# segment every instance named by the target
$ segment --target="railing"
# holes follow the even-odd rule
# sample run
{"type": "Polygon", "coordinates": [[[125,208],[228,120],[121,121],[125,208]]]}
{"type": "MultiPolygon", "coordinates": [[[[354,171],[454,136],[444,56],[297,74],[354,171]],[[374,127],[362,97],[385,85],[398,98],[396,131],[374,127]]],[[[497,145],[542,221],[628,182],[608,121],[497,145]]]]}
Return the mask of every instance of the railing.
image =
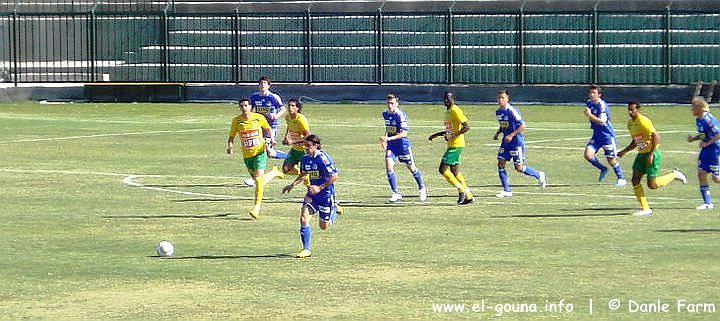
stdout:
{"type": "Polygon", "coordinates": [[[56,12],[43,5],[32,10],[26,5],[0,6],[0,79],[6,82],[156,82],[240,83],[253,82],[261,75],[268,75],[276,81],[295,83],[379,83],[468,84],[687,84],[700,80],[708,82],[720,78],[720,12],[680,11],[623,12],[593,10],[581,12],[536,12],[521,10],[506,12],[457,12],[451,9],[443,12],[368,12],[352,13],[304,12],[277,13],[245,12],[238,5],[234,12],[218,13],[175,12],[173,1],[145,2],[134,8],[131,1],[65,1],[56,12]]]}

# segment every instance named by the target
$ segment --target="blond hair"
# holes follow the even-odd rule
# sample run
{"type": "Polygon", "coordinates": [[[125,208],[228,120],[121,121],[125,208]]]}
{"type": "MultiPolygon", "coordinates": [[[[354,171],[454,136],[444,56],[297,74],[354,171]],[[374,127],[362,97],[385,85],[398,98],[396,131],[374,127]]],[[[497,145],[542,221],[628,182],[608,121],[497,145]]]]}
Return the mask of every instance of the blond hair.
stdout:
{"type": "Polygon", "coordinates": [[[701,97],[699,96],[697,96],[692,99],[692,106],[695,107],[702,109],[705,112],[709,112],[709,106],[707,102],[701,97]]]}

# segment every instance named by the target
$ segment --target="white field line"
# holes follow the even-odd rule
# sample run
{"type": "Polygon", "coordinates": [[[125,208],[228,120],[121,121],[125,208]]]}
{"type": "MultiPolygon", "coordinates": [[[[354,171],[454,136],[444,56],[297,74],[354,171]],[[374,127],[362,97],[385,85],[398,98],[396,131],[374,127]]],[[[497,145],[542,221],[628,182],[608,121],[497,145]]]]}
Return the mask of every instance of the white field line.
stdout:
{"type": "Polygon", "coordinates": [[[155,131],[139,132],[117,133],[98,134],[90,135],[69,136],[61,137],[44,138],[28,139],[23,139],[11,141],[0,142],[0,144],[7,144],[29,142],[55,141],[94,138],[110,137],[127,136],[150,135],[166,134],[175,133],[197,132],[204,131],[217,131],[221,129],[203,128],[205,129],[172,130],[165,130],[155,131]]]}
{"type": "Polygon", "coordinates": [[[174,121],[144,121],[122,120],[93,119],[79,119],[73,118],[51,117],[43,117],[21,116],[10,114],[4,113],[0,113],[0,118],[5,119],[19,119],[26,120],[49,121],[74,122],[99,123],[124,124],[167,124],[190,123],[202,123],[196,119],[186,119],[174,121]]]}
{"type": "Polygon", "coordinates": [[[123,179],[123,183],[128,186],[133,187],[149,190],[163,192],[174,193],[186,195],[191,196],[199,196],[217,198],[225,199],[229,199],[233,198],[232,196],[215,194],[190,192],[184,191],[174,190],[156,187],[143,185],[134,181],[137,175],[130,175],[132,176],[127,176],[123,179]]]}

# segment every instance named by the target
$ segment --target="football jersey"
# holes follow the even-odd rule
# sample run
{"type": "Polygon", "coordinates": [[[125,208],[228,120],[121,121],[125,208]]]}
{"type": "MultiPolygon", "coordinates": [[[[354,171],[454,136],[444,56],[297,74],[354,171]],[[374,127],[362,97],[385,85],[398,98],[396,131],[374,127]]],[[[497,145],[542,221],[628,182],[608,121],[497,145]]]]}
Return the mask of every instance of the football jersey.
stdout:
{"type": "MultiPolygon", "coordinates": [[[[382,112],[383,119],[384,117],[386,136],[388,137],[393,136],[401,132],[408,132],[409,128],[408,121],[406,113],[398,108],[394,113],[390,113],[387,109],[382,112]]],[[[387,148],[390,149],[397,147],[401,147],[410,146],[410,143],[408,137],[404,137],[396,140],[387,141],[387,148]]]]}
{"type": "MultiPolygon", "coordinates": [[[[505,109],[499,108],[496,111],[496,116],[499,123],[499,128],[503,135],[503,137],[508,135],[524,124],[524,121],[519,110],[510,104],[508,102],[505,109]]],[[[511,145],[524,145],[524,138],[522,133],[517,133],[509,143],[511,145]]],[[[505,142],[503,139],[503,145],[505,142]]]]}
{"type": "MultiPolygon", "coordinates": [[[[720,126],[716,118],[712,114],[705,112],[700,117],[696,118],[696,124],[697,130],[702,141],[705,142],[712,140],[715,136],[720,134],[720,126]]],[[[720,142],[715,142],[715,143],[705,147],[702,149],[720,149],[720,142]]]]}
{"type": "MultiPolygon", "coordinates": [[[[461,108],[456,105],[454,105],[446,111],[445,116],[444,123],[446,131],[456,134],[462,129],[462,123],[468,122],[468,120],[461,108]]],[[[460,134],[447,141],[447,146],[451,148],[458,147],[465,147],[464,134],[460,134]]]]}
{"type": "Polygon", "coordinates": [[[593,130],[593,137],[601,140],[615,137],[614,129],[611,122],[610,110],[606,101],[600,99],[597,103],[593,103],[591,100],[587,100],[586,103],[587,108],[591,110],[591,114],[599,118],[603,118],[603,113],[606,117],[605,124],[601,125],[591,121],[590,122],[591,129],[593,130]]]}
{"type": "MultiPolygon", "coordinates": [[[[307,154],[303,156],[300,167],[303,173],[308,173],[311,185],[322,185],[329,177],[338,172],[332,159],[323,150],[317,150],[316,155],[311,155],[307,154]]],[[[334,194],[334,184],[331,184],[317,194],[321,194],[330,195],[334,194]]]]}
{"type": "Polygon", "coordinates": [[[271,129],[266,119],[263,115],[256,113],[251,113],[248,119],[244,119],[241,115],[237,116],[232,119],[229,137],[234,137],[239,133],[241,147],[244,158],[249,158],[265,152],[265,140],[263,137],[263,129],[270,130],[271,129]]]}
{"type": "Polygon", "coordinates": [[[285,118],[287,125],[287,132],[291,140],[296,141],[300,140],[300,142],[292,145],[292,149],[299,151],[304,152],[304,148],[302,140],[305,136],[305,133],[310,130],[309,123],[306,117],[302,114],[298,113],[295,118],[291,118],[291,114],[287,114],[285,118]]]}
{"type": "MultiPolygon", "coordinates": [[[[631,118],[628,122],[628,128],[631,136],[637,147],[638,153],[647,153],[651,151],[652,147],[651,145],[652,141],[652,133],[655,133],[656,131],[651,120],[642,114],[638,114],[638,118],[634,119],[631,118]]],[[[655,147],[658,148],[659,144],[655,147]]]]}
{"type": "Polygon", "coordinates": [[[271,113],[275,114],[279,112],[283,105],[282,101],[279,95],[271,92],[266,96],[262,96],[260,92],[254,92],[249,98],[251,105],[255,108],[254,112],[265,115],[267,121],[272,128],[276,129],[280,122],[276,119],[271,119],[269,114],[271,113]]]}

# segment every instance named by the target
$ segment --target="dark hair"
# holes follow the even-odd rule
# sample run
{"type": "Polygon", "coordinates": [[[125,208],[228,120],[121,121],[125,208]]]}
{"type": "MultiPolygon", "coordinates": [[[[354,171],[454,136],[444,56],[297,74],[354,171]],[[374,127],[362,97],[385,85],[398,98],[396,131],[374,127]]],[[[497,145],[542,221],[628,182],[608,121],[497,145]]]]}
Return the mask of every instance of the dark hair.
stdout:
{"type": "Polygon", "coordinates": [[[600,93],[602,92],[600,87],[596,85],[591,85],[588,90],[588,91],[597,90],[599,94],[600,93]]]}
{"type": "Polygon", "coordinates": [[[258,81],[258,83],[263,82],[261,81],[265,81],[269,84],[267,85],[271,85],[271,81],[269,77],[267,76],[261,76],[258,81]]]}
{"type": "Polygon", "coordinates": [[[509,97],[510,95],[508,91],[509,90],[502,89],[504,90],[499,90],[497,93],[497,95],[505,94],[506,95],[509,97]]]}
{"type": "Polygon", "coordinates": [[[238,102],[238,106],[239,105],[244,101],[246,101],[251,104],[251,101],[248,99],[250,98],[245,97],[241,98],[238,102]]]}
{"type": "Polygon", "coordinates": [[[320,137],[314,134],[310,134],[304,138],[304,141],[311,142],[318,146],[319,149],[321,146],[321,142],[320,137]]]}
{"type": "Polygon", "coordinates": [[[636,109],[640,109],[641,107],[641,106],[637,101],[633,100],[632,100],[628,103],[628,107],[631,107],[629,106],[635,105],[636,109]]]}
{"type": "Polygon", "coordinates": [[[446,91],[444,95],[444,100],[451,101],[449,102],[453,102],[455,101],[455,97],[453,93],[449,91],[446,91]]]}
{"type": "Polygon", "coordinates": [[[298,109],[298,112],[301,113],[302,111],[302,104],[299,100],[295,99],[289,99],[288,102],[288,106],[290,102],[295,102],[296,105],[298,109]]]}
{"type": "Polygon", "coordinates": [[[399,98],[396,94],[392,93],[388,93],[386,97],[386,99],[393,99],[393,98],[397,100],[399,100],[399,98]]]}

